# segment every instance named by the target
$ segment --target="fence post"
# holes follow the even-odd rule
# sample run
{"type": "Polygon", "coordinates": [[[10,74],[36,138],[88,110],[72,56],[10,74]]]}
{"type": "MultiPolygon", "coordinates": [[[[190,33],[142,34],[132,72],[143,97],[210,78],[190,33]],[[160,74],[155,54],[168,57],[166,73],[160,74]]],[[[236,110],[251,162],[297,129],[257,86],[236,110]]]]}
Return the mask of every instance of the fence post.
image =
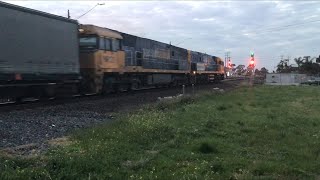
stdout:
{"type": "Polygon", "coordinates": [[[184,96],[185,94],[185,85],[182,85],[182,90],[184,96]]]}
{"type": "Polygon", "coordinates": [[[194,84],[192,84],[192,93],[194,96],[194,84]]]}

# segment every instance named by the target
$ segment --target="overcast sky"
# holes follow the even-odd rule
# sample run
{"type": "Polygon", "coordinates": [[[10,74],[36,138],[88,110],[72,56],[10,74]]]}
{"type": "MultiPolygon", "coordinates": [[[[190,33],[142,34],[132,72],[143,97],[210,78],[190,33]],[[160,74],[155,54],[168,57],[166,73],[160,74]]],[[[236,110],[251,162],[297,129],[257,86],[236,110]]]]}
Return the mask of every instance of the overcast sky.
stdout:
{"type": "Polygon", "coordinates": [[[156,40],[161,42],[170,43],[188,49],[203,52],[224,58],[225,51],[231,51],[231,61],[237,65],[242,64],[248,65],[249,61],[250,52],[254,51],[256,58],[258,68],[265,67],[270,70],[273,70],[282,55],[291,57],[293,64],[293,57],[309,55],[319,57],[320,51],[320,2],[314,1],[275,1],[271,2],[249,1],[233,1],[227,2],[205,1],[200,2],[192,1],[148,1],[94,1],[90,2],[86,1],[5,1],[10,3],[66,17],[68,8],[70,10],[71,18],[75,19],[98,3],[106,3],[102,6],[98,6],[89,13],[79,19],[80,24],[92,24],[156,40]]]}

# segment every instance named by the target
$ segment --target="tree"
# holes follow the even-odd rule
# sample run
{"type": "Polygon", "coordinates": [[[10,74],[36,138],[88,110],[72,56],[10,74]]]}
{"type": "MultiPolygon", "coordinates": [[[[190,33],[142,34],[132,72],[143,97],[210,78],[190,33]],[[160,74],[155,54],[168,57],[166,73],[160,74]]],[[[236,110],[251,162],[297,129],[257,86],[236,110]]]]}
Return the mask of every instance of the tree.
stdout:
{"type": "MultiPolygon", "coordinates": [[[[282,59],[277,66],[277,70],[276,71],[280,73],[287,73],[296,72],[311,75],[319,74],[320,72],[320,65],[315,62],[318,58],[315,57],[311,58],[311,56],[305,56],[301,57],[293,58],[298,67],[295,67],[291,65],[289,65],[289,59],[282,59]]],[[[320,59],[320,56],[319,57],[320,59]]]]}
{"type": "Polygon", "coordinates": [[[255,69],[255,76],[266,77],[266,75],[268,72],[268,70],[264,67],[262,68],[259,70],[260,69],[255,69]]]}
{"type": "Polygon", "coordinates": [[[268,72],[268,70],[264,67],[262,67],[260,71],[262,74],[267,74],[268,72]]]}
{"type": "Polygon", "coordinates": [[[277,64],[277,69],[276,71],[280,73],[286,73],[290,72],[289,61],[289,59],[281,59],[278,65],[277,64]]]}
{"type": "Polygon", "coordinates": [[[316,63],[320,63],[320,54],[318,58],[316,58],[316,63]]]}
{"type": "Polygon", "coordinates": [[[251,76],[253,73],[253,71],[249,69],[247,69],[246,72],[245,76],[246,75],[247,76],[251,76]]]}
{"type": "Polygon", "coordinates": [[[316,59],[314,58],[316,57],[312,58],[309,56],[305,56],[303,57],[299,57],[294,59],[298,66],[298,72],[310,75],[315,74],[319,74],[320,72],[320,68],[319,64],[312,62],[316,59]]]}
{"type": "Polygon", "coordinates": [[[301,67],[302,63],[303,65],[303,61],[301,57],[297,58],[294,58],[294,60],[298,66],[298,68],[301,67]]]}
{"type": "Polygon", "coordinates": [[[238,65],[235,69],[235,73],[238,75],[245,75],[246,72],[245,65],[238,65]]]}

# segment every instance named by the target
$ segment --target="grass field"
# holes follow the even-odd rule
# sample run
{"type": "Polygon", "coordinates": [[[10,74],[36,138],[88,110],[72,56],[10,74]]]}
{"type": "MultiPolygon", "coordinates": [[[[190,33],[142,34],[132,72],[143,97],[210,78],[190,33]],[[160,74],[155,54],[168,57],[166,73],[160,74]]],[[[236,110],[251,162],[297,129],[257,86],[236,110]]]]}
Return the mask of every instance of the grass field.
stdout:
{"type": "Polygon", "coordinates": [[[223,94],[215,93],[207,93],[198,97],[184,98],[170,102],[156,104],[128,114],[116,115],[116,119],[113,123],[74,132],[71,136],[71,144],[60,147],[53,148],[43,156],[24,158],[16,158],[0,155],[0,179],[115,179],[257,179],[320,179],[320,89],[316,87],[292,87],[260,86],[255,88],[249,87],[243,87],[237,90],[223,94]]]}

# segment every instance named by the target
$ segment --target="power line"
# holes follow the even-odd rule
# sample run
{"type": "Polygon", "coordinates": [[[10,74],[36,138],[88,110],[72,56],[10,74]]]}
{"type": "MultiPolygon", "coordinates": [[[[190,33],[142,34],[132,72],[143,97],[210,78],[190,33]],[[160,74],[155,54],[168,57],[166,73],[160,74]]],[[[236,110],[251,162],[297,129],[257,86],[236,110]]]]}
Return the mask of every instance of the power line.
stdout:
{"type": "Polygon", "coordinates": [[[268,31],[271,30],[277,30],[278,28],[282,28],[294,26],[302,25],[311,23],[318,22],[320,21],[320,19],[316,20],[307,21],[298,23],[296,23],[287,25],[275,27],[269,27],[262,29],[261,29],[257,31],[264,30],[268,31]]]}
{"type": "MultiPolygon", "coordinates": [[[[255,35],[259,35],[275,32],[290,28],[303,25],[311,23],[320,22],[320,19],[316,20],[315,20],[304,22],[291,24],[282,26],[269,28],[265,29],[261,29],[254,32],[248,32],[251,34],[255,35]]],[[[242,37],[247,35],[244,34],[235,34],[231,35],[227,35],[230,37],[242,37]]]]}
{"type": "Polygon", "coordinates": [[[299,23],[291,24],[283,26],[275,27],[267,29],[264,30],[267,32],[271,32],[275,30],[280,30],[285,29],[291,27],[298,26],[302,25],[316,22],[320,22],[320,18],[319,20],[315,20],[299,23]]]}
{"type": "Polygon", "coordinates": [[[180,43],[175,44],[175,46],[177,46],[185,41],[189,39],[193,39],[189,37],[190,38],[186,38],[179,42],[180,43]]]}
{"type": "Polygon", "coordinates": [[[254,35],[260,35],[269,33],[276,32],[286,29],[299,26],[311,23],[320,22],[320,20],[314,20],[312,21],[305,22],[299,23],[291,24],[283,26],[276,27],[263,30],[264,29],[260,29],[264,31],[262,31],[254,33],[254,35]]]}
{"type": "Polygon", "coordinates": [[[76,18],[76,20],[77,20],[87,14],[91,11],[96,7],[100,5],[104,5],[104,3],[97,3],[96,5],[83,14],[76,18]]]}

